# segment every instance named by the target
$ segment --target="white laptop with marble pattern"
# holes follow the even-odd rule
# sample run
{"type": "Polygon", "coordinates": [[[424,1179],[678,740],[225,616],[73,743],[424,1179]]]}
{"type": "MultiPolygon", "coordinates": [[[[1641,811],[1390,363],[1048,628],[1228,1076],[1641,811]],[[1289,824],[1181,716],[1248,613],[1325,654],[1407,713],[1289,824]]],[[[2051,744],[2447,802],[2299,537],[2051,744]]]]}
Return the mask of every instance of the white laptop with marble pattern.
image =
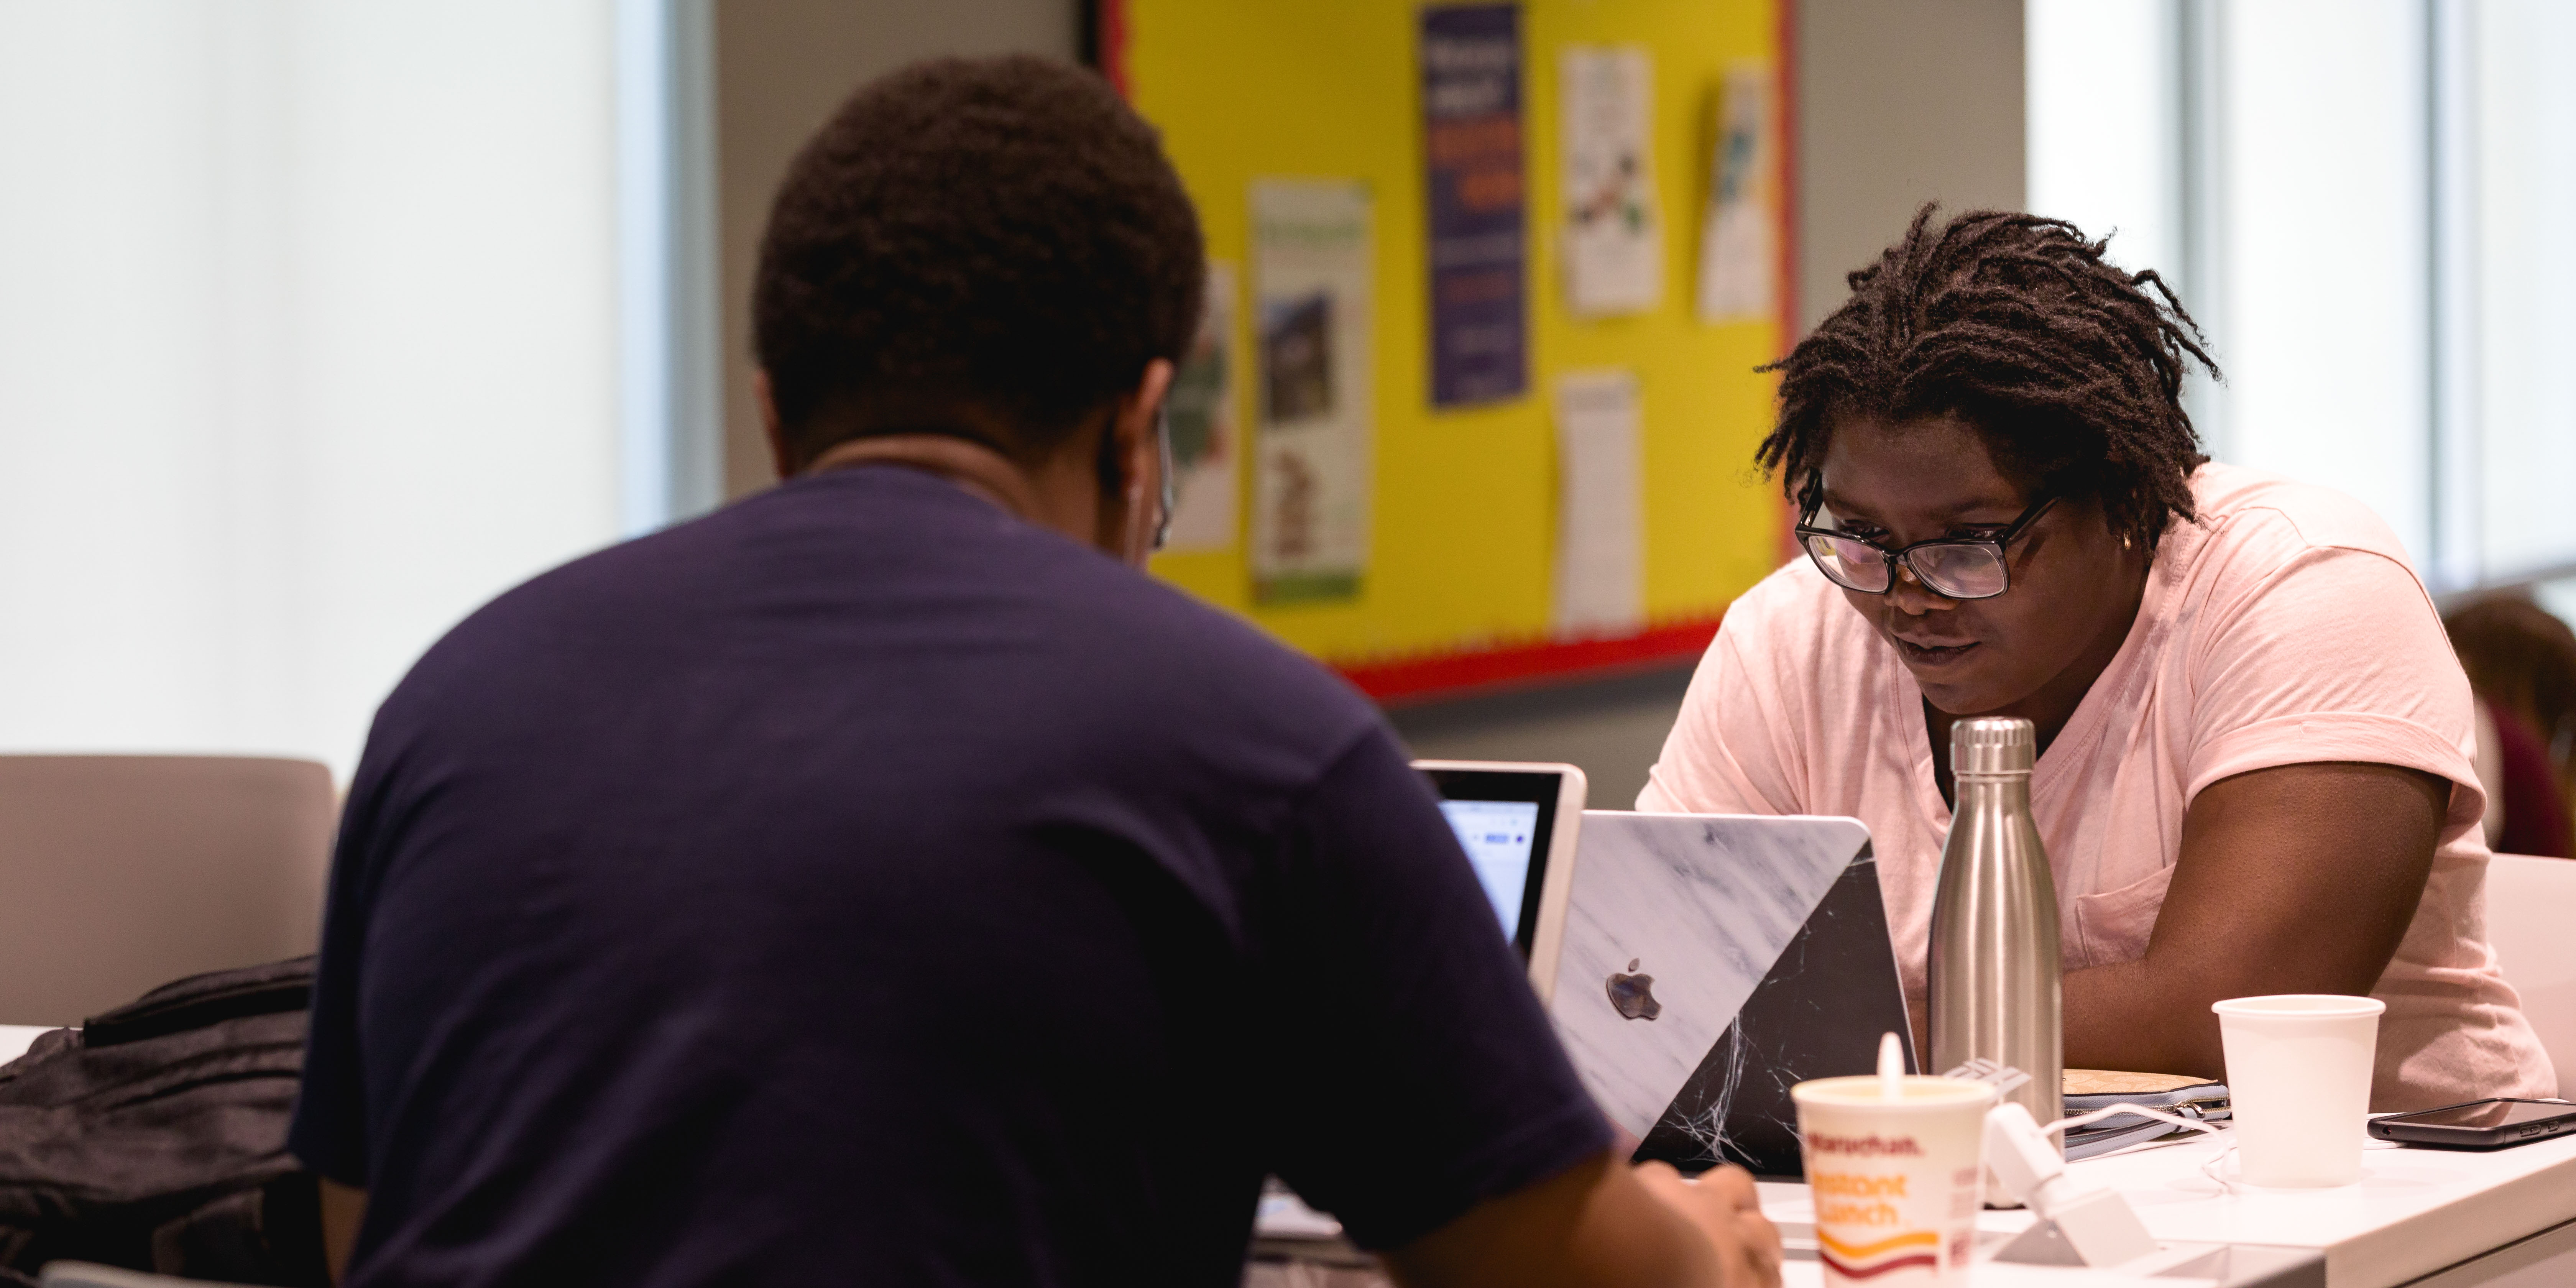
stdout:
{"type": "Polygon", "coordinates": [[[1866,827],[1852,818],[1584,812],[1549,1011],[1582,1079],[1613,1122],[1639,1142],[1637,1158],[1661,1158],[1691,1171],[1728,1160],[1765,1175],[1796,1176],[1800,1171],[1789,1085],[1806,1079],[1871,1072],[1882,1032],[1911,1037],[1866,827]]]}

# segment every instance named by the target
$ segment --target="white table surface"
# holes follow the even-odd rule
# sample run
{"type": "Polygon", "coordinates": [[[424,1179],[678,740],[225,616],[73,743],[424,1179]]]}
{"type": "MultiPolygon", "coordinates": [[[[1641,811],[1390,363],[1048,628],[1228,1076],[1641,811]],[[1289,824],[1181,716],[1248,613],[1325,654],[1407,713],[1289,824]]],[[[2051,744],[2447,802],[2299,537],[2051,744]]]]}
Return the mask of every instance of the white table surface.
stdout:
{"type": "MultiPolygon", "coordinates": [[[[2355,1185],[2327,1189],[2284,1190],[2220,1184],[2203,1169],[2228,1148],[2224,1135],[2069,1164],[2071,1176],[2122,1191],[2153,1236],[2170,1243],[2231,1244],[2314,1250],[2324,1255],[2328,1288],[2391,1288],[2576,1218],[2576,1137],[2558,1138],[2491,1152],[2396,1148],[2374,1141],[2364,1154],[2364,1179],[2355,1185]]],[[[2099,1271],[2076,1271],[1995,1263],[1979,1267],[1976,1283],[2003,1286],[2027,1283],[2184,1287],[2199,1280],[2171,1278],[2140,1279],[2099,1271]]],[[[1763,1205],[1789,1241],[1812,1244],[1813,1210],[1804,1185],[1764,1183],[1763,1205]]],[[[1985,1212],[1979,1224],[1990,1236],[2018,1233],[2034,1219],[2026,1211],[1985,1212]]],[[[1791,1286],[1812,1282],[1821,1269],[1813,1261],[1792,1263],[1791,1286]]],[[[2228,1156],[2215,1170],[2233,1181],[2236,1161],[2228,1156]]]]}
{"type": "MultiPolygon", "coordinates": [[[[2576,1136],[2484,1153],[2398,1148],[2370,1141],[2361,1183],[2332,1189],[2280,1190],[2221,1183],[2234,1177],[2234,1159],[2207,1166],[2228,1149],[2222,1134],[2069,1165],[2070,1174],[2086,1185],[2106,1185],[2124,1193],[2153,1236],[2172,1244],[2234,1244],[2312,1250],[2324,1255],[2328,1288],[2392,1288],[2576,1218],[2576,1136]]],[[[2192,1288],[2215,1280],[1990,1263],[1978,1266],[1975,1283],[1990,1288],[2080,1284],[2092,1288],[2192,1288]]],[[[1761,1186],[1763,1206],[1792,1246],[1813,1247],[1813,1207],[1805,1185],[1766,1182],[1761,1186]]],[[[2034,1220],[2026,1211],[1989,1211],[1980,1218],[1985,1254],[2034,1220]]],[[[47,1028],[41,1026],[0,1026],[0,1063],[15,1058],[47,1028]]],[[[1809,1258],[1784,1266],[1785,1288],[1820,1284],[1821,1265],[1809,1258]]]]}
{"type": "Polygon", "coordinates": [[[48,1026],[34,1026],[0,1025],[0,1064],[16,1059],[33,1043],[38,1036],[50,1030],[48,1026]]]}

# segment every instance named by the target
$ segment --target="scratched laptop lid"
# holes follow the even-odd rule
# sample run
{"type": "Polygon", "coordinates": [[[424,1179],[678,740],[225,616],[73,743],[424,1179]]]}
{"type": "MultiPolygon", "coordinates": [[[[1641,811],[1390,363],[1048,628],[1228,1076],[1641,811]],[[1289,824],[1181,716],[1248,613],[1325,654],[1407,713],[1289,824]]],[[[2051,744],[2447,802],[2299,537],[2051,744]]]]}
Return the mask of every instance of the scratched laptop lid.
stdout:
{"type": "Polygon", "coordinates": [[[1636,1158],[1665,1160],[1689,1172],[1731,1161],[1767,1177],[1802,1175],[1789,1087],[1801,1080],[1872,1072],[1880,1034],[1892,1031],[1911,1039],[1866,826],[1850,818],[1652,814],[1586,810],[1550,1014],[1577,1071],[1611,1120],[1639,1142],[1636,1158]]]}

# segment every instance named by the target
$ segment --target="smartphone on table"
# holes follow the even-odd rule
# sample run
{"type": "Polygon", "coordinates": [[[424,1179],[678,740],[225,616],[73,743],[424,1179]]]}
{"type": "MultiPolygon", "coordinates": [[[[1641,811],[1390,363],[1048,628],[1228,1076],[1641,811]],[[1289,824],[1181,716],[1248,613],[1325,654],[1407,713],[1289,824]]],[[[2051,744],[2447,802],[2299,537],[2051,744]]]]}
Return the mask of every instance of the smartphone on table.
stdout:
{"type": "Polygon", "coordinates": [[[2367,1130],[2372,1137],[2408,1144],[2467,1149],[2496,1149],[2576,1132],[2576,1105],[2563,1101],[2499,1098],[2370,1119],[2367,1130]]]}

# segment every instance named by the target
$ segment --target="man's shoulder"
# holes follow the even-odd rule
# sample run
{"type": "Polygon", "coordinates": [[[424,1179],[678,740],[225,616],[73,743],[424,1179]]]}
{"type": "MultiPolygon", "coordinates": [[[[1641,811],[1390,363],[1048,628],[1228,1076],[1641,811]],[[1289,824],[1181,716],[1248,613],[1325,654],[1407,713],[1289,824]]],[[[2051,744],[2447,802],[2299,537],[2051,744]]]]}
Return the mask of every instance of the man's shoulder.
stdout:
{"type": "Polygon", "coordinates": [[[723,665],[725,655],[759,654],[788,682],[885,682],[912,668],[958,683],[982,667],[1007,671],[1011,688],[1053,692],[1056,706],[1129,728],[1152,725],[1170,737],[1217,736],[1287,739],[1339,748],[1377,715],[1347,682],[1242,620],[1059,534],[1028,524],[927,475],[887,468],[804,482],[741,501],[723,511],[574,560],[511,589],[468,617],[426,655],[404,687],[481,688],[554,665],[615,660],[582,683],[723,665]]]}
{"type": "Polygon", "coordinates": [[[1082,621],[1097,663],[1147,675],[1158,692],[1215,709],[1249,706],[1298,710],[1317,716],[1333,711],[1357,720],[1375,720],[1375,708],[1347,681],[1318,662],[1287,647],[1246,620],[1200,600],[1167,583],[1101,558],[1093,558],[1086,577],[1088,594],[1063,602],[1065,615],[1082,621]]]}

